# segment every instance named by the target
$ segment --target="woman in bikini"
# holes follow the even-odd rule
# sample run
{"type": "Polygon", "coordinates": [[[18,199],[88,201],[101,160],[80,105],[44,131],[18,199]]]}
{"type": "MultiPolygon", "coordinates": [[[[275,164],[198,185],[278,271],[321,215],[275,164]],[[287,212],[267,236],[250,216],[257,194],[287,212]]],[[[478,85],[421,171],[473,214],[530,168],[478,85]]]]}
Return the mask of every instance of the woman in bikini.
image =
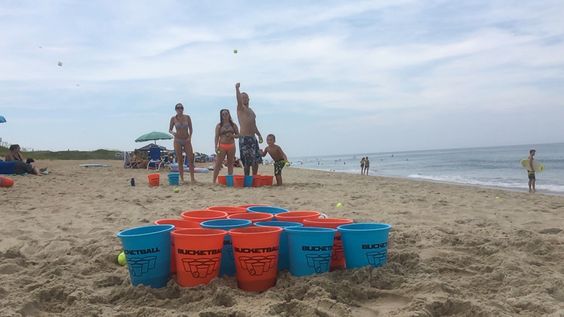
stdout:
{"type": "Polygon", "coordinates": [[[183,152],[185,152],[189,160],[189,167],[191,182],[195,182],[194,173],[194,157],[191,139],[193,133],[192,124],[190,116],[183,114],[184,109],[183,104],[179,103],[175,105],[176,115],[171,118],[169,128],[169,132],[175,137],[173,142],[178,164],[181,181],[184,182],[184,165],[183,152]],[[173,130],[174,127],[175,133],[173,130]]]}
{"type": "Polygon", "coordinates": [[[236,149],[235,144],[235,138],[239,138],[239,130],[236,124],[232,120],[229,110],[223,108],[220,112],[220,123],[216,124],[215,135],[215,147],[217,155],[213,175],[213,183],[215,183],[225,157],[227,155],[227,161],[228,175],[233,175],[233,169],[236,149]]]}

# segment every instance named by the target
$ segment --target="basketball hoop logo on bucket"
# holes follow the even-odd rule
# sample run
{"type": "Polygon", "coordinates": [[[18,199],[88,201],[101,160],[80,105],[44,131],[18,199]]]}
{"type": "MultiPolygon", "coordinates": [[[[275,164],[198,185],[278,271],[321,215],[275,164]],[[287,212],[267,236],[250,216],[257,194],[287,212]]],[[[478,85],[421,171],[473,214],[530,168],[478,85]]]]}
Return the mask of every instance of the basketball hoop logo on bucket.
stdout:
{"type": "MultiPolygon", "coordinates": [[[[212,258],[201,258],[197,259],[191,258],[186,258],[182,260],[185,272],[191,273],[192,277],[197,278],[206,278],[210,275],[215,274],[219,267],[220,260],[219,256],[212,258]]],[[[217,254],[221,254],[221,249],[212,251],[217,251],[217,254]]]]}
{"type": "Polygon", "coordinates": [[[273,255],[268,256],[256,256],[252,257],[248,256],[243,256],[239,257],[240,264],[242,268],[249,272],[250,275],[255,276],[259,276],[270,271],[274,266],[276,262],[277,256],[273,255]]]}
{"type": "Polygon", "coordinates": [[[152,270],[155,269],[155,265],[157,257],[153,256],[154,257],[148,257],[136,258],[130,259],[127,263],[129,266],[135,277],[139,277],[142,276],[152,270]]]}
{"type": "Polygon", "coordinates": [[[325,251],[322,253],[313,253],[315,254],[307,253],[306,256],[306,261],[308,266],[313,269],[317,273],[326,272],[329,270],[329,266],[331,259],[331,252],[334,246],[302,246],[302,251],[308,252],[313,251],[325,251]]]}
{"type": "Polygon", "coordinates": [[[385,264],[387,260],[387,241],[382,243],[368,244],[363,244],[362,247],[363,250],[370,249],[375,249],[374,251],[365,253],[369,264],[375,267],[381,266],[385,264]]]}

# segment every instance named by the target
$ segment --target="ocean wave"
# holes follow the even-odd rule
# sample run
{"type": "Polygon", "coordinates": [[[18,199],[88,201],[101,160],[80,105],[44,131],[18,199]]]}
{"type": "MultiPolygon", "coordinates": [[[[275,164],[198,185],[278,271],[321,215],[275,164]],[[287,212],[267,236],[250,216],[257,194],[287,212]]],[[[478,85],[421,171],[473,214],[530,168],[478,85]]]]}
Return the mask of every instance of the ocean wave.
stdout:
{"type": "MultiPolygon", "coordinates": [[[[528,190],[528,185],[526,179],[522,182],[492,181],[486,181],[473,179],[460,176],[438,176],[415,174],[411,174],[413,175],[408,175],[408,178],[419,179],[443,182],[452,183],[473,185],[491,187],[498,187],[512,189],[521,189],[528,190]]],[[[564,186],[555,184],[537,184],[536,186],[537,190],[545,190],[551,192],[564,193],[564,186]]]]}

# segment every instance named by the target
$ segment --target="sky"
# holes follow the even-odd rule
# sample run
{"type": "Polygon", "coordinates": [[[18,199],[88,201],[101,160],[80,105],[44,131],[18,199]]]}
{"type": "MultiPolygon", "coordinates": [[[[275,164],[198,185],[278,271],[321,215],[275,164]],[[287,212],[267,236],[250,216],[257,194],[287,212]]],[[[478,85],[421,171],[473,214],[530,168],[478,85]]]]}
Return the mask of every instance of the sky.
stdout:
{"type": "MultiPolygon", "coordinates": [[[[150,131],[166,131],[176,103],[181,102],[194,123],[194,151],[213,153],[214,133],[221,108],[228,108],[236,116],[235,82],[250,95],[250,104],[257,116],[257,125],[263,135],[273,133],[288,156],[306,156],[410,150],[562,142],[564,135],[564,1],[549,1],[452,1],[444,0],[314,1],[0,1],[0,112],[9,122],[0,125],[0,136],[4,142],[18,143],[24,148],[57,150],[132,149],[144,145],[133,141],[139,136],[150,131]]],[[[161,145],[172,147],[172,141],[159,141],[161,145]]]]}

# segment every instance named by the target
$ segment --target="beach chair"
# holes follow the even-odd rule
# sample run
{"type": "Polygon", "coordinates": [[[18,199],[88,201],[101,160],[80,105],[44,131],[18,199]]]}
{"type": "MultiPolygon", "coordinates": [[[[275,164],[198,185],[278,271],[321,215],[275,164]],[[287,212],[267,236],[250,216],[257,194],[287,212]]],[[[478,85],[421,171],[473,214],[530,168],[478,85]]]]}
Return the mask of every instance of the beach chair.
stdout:
{"type": "Polygon", "coordinates": [[[160,170],[161,166],[162,166],[163,162],[161,158],[161,149],[158,147],[154,147],[149,149],[149,161],[147,165],[147,170],[151,169],[160,170]]]}

